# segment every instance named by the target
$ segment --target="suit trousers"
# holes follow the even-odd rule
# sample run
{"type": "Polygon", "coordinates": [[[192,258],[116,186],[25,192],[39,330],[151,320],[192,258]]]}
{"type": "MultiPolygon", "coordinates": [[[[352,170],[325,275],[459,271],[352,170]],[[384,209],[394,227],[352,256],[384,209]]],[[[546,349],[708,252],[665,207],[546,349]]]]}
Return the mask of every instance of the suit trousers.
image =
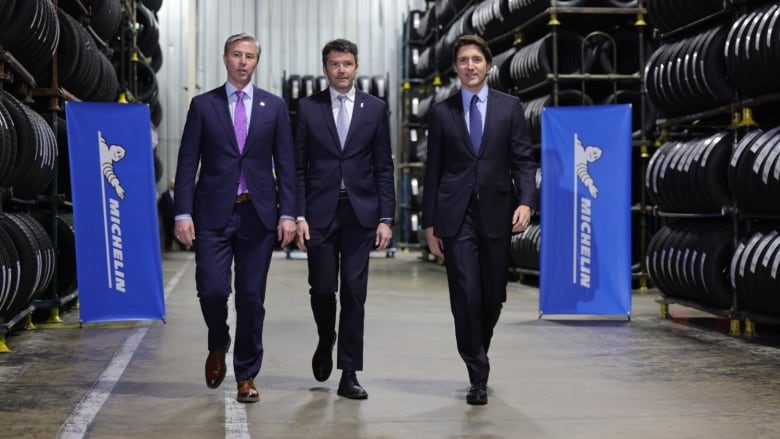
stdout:
{"type": "Polygon", "coordinates": [[[487,355],[493,334],[506,294],[510,253],[510,237],[492,238],[487,236],[481,224],[479,212],[479,200],[472,198],[468,207],[461,230],[456,236],[443,239],[445,262],[449,289],[451,308],[455,324],[457,348],[461,357],[466,365],[471,383],[487,382],[490,367],[487,355]]]}
{"type": "Polygon", "coordinates": [[[231,293],[231,271],[235,272],[235,290],[236,328],[233,349],[233,361],[236,380],[254,378],[260,370],[264,353],[262,335],[265,311],[264,304],[267,277],[276,236],[275,231],[266,229],[260,220],[251,202],[236,203],[228,223],[223,229],[211,230],[196,227],[195,253],[196,257],[196,284],[202,313],[208,329],[208,350],[212,351],[224,347],[229,340],[228,311],[228,300],[231,293]]]}
{"type": "Polygon", "coordinates": [[[327,228],[310,230],[310,239],[307,243],[310,292],[311,305],[321,344],[330,346],[336,326],[337,305],[336,300],[337,289],[341,306],[338,323],[337,368],[350,371],[363,371],[363,358],[365,303],[367,295],[367,286],[369,259],[376,233],[375,228],[365,228],[359,222],[348,198],[339,199],[335,218],[327,228]]]}

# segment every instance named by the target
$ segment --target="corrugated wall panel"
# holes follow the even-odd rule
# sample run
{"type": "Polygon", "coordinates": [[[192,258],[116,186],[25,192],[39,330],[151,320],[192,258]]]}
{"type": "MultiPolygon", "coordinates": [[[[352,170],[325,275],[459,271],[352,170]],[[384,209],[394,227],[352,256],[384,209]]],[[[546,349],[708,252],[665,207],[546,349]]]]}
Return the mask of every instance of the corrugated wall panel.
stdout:
{"type": "Polygon", "coordinates": [[[424,8],[423,0],[257,0],[165,0],[158,15],[161,29],[161,43],[165,57],[158,78],[164,115],[159,131],[158,153],[165,166],[161,186],[174,174],[176,157],[187,108],[191,97],[222,84],[226,77],[222,56],[224,41],[231,34],[245,32],[253,34],[261,42],[262,52],[254,78],[256,85],[281,96],[283,78],[292,74],[321,75],[321,48],[330,39],[342,37],[356,42],[359,48],[359,75],[390,75],[390,103],[393,140],[396,145],[397,107],[400,76],[400,51],[403,21],[409,9],[424,8]]]}

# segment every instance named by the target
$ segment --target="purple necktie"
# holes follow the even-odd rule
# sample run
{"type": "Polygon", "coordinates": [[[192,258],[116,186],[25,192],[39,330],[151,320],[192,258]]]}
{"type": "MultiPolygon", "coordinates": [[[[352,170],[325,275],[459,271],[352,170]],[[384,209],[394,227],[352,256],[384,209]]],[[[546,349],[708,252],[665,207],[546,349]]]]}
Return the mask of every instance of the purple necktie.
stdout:
{"type": "Polygon", "coordinates": [[[481,114],[477,106],[478,99],[478,95],[473,95],[470,103],[469,114],[469,129],[470,135],[475,152],[479,152],[482,135],[482,121],[481,114]]]}
{"type": "MultiPolygon", "coordinates": [[[[243,153],[246,138],[248,129],[247,122],[246,111],[243,99],[245,93],[240,90],[235,92],[237,99],[234,114],[234,130],[238,146],[239,152],[243,153]]],[[[246,183],[244,178],[243,171],[241,171],[237,193],[241,194],[247,191],[246,183]]]]}

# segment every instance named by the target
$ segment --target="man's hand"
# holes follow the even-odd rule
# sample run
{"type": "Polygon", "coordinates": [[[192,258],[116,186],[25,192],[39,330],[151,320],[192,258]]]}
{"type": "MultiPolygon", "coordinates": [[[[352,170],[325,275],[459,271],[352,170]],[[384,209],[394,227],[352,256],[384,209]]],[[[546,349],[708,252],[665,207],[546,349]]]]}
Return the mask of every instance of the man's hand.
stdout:
{"type": "Polygon", "coordinates": [[[443,244],[440,238],[435,236],[433,227],[429,227],[425,229],[426,239],[427,244],[430,251],[436,256],[443,259],[444,258],[443,249],[443,244]]]}
{"type": "Polygon", "coordinates": [[[191,248],[195,239],[195,232],[193,220],[188,218],[189,219],[181,219],[175,221],[175,236],[187,249],[191,248]]]}
{"type": "Polygon", "coordinates": [[[516,208],[513,214],[512,223],[512,233],[518,233],[524,231],[530,223],[531,214],[531,210],[529,206],[525,205],[521,205],[516,208]]]}
{"type": "Polygon", "coordinates": [[[296,229],[296,225],[294,220],[287,218],[280,218],[277,227],[277,237],[280,242],[282,247],[286,246],[295,239],[296,229]]]}
{"type": "Polygon", "coordinates": [[[306,241],[310,240],[310,235],[308,223],[304,220],[302,220],[297,222],[296,227],[296,243],[298,248],[303,251],[307,251],[306,245],[306,241]]]}
{"type": "Polygon", "coordinates": [[[389,246],[392,236],[392,228],[387,224],[381,223],[377,226],[375,242],[376,250],[380,251],[385,249],[389,246]]]}

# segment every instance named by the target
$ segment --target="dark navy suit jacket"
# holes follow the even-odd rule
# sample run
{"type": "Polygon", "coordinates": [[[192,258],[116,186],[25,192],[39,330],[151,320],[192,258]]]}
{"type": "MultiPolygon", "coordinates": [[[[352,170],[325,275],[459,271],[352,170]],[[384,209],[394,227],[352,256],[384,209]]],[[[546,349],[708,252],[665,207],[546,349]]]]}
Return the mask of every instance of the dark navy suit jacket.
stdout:
{"type": "Polygon", "coordinates": [[[178,159],[174,200],[176,214],[191,214],[196,228],[218,229],[226,225],[234,207],[240,172],[243,170],[253,205],[266,229],[275,230],[280,214],[295,217],[295,195],[294,178],[295,172],[294,151],[286,106],[283,99],[255,86],[253,93],[251,118],[243,153],[239,152],[230,113],[226,89],[224,85],[196,97],[192,100],[183,132],[178,159]]]}
{"type": "Polygon", "coordinates": [[[511,220],[514,209],[521,203],[536,210],[537,190],[535,182],[536,165],[533,159],[529,133],[520,100],[516,97],[491,89],[488,95],[483,135],[479,154],[475,153],[468,131],[460,92],[434,105],[429,118],[428,133],[428,145],[423,192],[424,196],[422,223],[424,229],[433,225],[435,236],[442,238],[453,237],[458,233],[473,193],[478,191],[480,199],[479,206],[481,221],[488,236],[499,237],[511,235],[511,220]],[[478,188],[473,187],[478,181],[478,188]]]}
{"type": "Polygon", "coordinates": [[[354,107],[348,133],[343,150],[340,145],[334,119],[329,89],[300,100],[296,115],[297,209],[296,216],[304,216],[311,227],[318,228],[328,227],[335,215],[339,197],[340,184],[343,179],[349,198],[359,222],[364,228],[375,228],[381,218],[395,218],[395,198],[392,151],[389,142],[388,112],[385,102],[367,93],[356,90],[354,107]]]}

